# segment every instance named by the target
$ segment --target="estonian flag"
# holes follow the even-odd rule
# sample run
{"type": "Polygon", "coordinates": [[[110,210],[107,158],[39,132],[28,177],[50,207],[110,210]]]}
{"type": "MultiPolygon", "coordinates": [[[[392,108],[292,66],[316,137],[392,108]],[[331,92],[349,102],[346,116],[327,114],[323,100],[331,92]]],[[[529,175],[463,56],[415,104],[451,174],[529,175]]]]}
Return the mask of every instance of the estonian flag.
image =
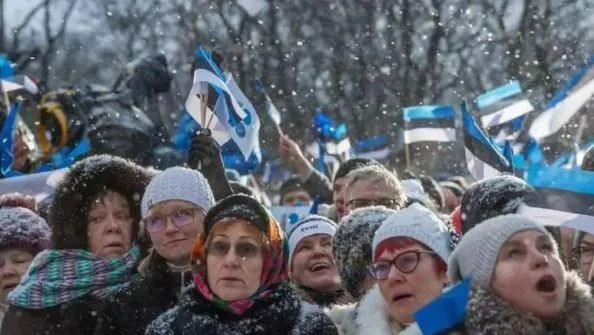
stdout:
{"type": "Polygon", "coordinates": [[[454,109],[450,106],[439,105],[437,106],[417,106],[404,108],[404,119],[405,123],[404,138],[404,142],[407,144],[426,141],[431,142],[456,142],[455,117],[454,109]]]}
{"type": "Polygon", "coordinates": [[[355,152],[357,157],[364,158],[380,160],[385,159],[390,155],[390,149],[388,146],[388,138],[384,135],[379,135],[373,137],[357,141],[355,144],[355,152]]]}
{"type": "Polygon", "coordinates": [[[539,198],[522,205],[518,213],[531,217],[541,224],[548,226],[565,226],[594,234],[594,172],[577,169],[566,169],[558,167],[539,165],[533,165],[528,169],[525,180],[537,190],[539,198]]]}
{"type": "Polygon", "coordinates": [[[469,172],[476,180],[497,176],[503,174],[513,174],[513,166],[510,160],[500,150],[481,130],[467,109],[466,102],[463,102],[461,106],[462,110],[464,140],[466,161],[469,172]]]}
{"type": "Polygon", "coordinates": [[[481,95],[475,99],[475,103],[480,111],[481,115],[480,120],[483,128],[488,130],[494,127],[500,126],[522,117],[534,110],[534,108],[528,99],[523,96],[521,87],[518,81],[513,81],[510,83],[496,88],[481,95]]]}

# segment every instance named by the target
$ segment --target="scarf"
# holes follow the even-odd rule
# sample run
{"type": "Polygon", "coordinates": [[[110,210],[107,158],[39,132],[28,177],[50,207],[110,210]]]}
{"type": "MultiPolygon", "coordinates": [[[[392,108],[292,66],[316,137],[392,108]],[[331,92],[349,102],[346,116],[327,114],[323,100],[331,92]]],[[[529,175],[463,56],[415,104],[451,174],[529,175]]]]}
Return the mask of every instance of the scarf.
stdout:
{"type": "Polygon", "coordinates": [[[9,294],[8,299],[12,305],[30,309],[44,309],[66,303],[89,294],[101,299],[130,281],[140,257],[140,250],[139,246],[134,246],[125,254],[119,257],[107,259],[101,258],[86,250],[77,249],[45,250],[37,255],[18,286],[9,294]]]}
{"type": "Polygon", "coordinates": [[[263,259],[264,259],[259,289],[252,296],[244,300],[230,301],[225,301],[214,294],[209,287],[206,281],[206,245],[207,237],[204,233],[199,235],[193,247],[192,256],[193,275],[195,286],[201,295],[217,307],[233,313],[237,315],[241,315],[245,312],[257,301],[267,297],[275,286],[287,278],[287,264],[288,246],[278,223],[269,215],[268,230],[268,244],[263,253],[263,259]]]}

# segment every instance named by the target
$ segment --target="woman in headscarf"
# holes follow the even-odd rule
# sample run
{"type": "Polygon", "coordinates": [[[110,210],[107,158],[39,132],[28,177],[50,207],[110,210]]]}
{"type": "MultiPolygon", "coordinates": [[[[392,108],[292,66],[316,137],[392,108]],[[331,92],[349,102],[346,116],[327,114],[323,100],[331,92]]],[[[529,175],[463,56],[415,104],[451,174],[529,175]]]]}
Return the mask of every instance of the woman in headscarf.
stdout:
{"type": "Polygon", "coordinates": [[[204,221],[204,230],[197,238],[191,256],[194,275],[194,285],[189,286],[177,306],[155,320],[147,329],[148,335],[165,334],[187,335],[192,334],[313,334],[320,335],[337,333],[335,326],[325,314],[306,309],[287,281],[287,245],[280,226],[259,202],[246,195],[233,195],[224,199],[208,212],[204,221]]]}

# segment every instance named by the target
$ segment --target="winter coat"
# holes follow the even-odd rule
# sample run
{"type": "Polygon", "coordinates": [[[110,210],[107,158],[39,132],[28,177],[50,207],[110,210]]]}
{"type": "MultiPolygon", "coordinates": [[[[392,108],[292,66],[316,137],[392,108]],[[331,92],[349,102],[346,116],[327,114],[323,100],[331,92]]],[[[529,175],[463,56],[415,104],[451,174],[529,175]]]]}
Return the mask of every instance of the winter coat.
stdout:
{"type": "Polygon", "coordinates": [[[0,335],[47,335],[92,334],[96,326],[98,316],[102,309],[103,301],[88,294],[80,298],[65,304],[43,309],[28,309],[11,305],[9,307],[3,321],[0,335]]]}
{"type": "Polygon", "coordinates": [[[466,333],[485,335],[493,334],[526,335],[558,334],[585,335],[594,334],[594,302],[588,285],[583,282],[575,272],[569,272],[567,276],[567,300],[561,315],[556,322],[552,323],[547,327],[540,318],[530,313],[516,311],[504,300],[489,290],[481,287],[473,287],[470,292],[465,323],[466,333]]]}
{"type": "Polygon", "coordinates": [[[356,323],[357,314],[357,310],[358,304],[356,303],[351,304],[343,305],[335,305],[330,308],[326,308],[324,311],[330,318],[335,325],[340,335],[358,335],[358,327],[356,323]]]}
{"type": "Polygon", "coordinates": [[[146,327],[159,316],[176,305],[181,295],[183,287],[191,283],[192,277],[191,271],[181,272],[171,272],[164,258],[154,251],[141,266],[141,276],[133,280],[130,285],[119,290],[107,299],[104,310],[99,319],[95,334],[100,335],[106,334],[139,335],[145,334],[146,327]]]}
{"type": "Polygon", "coordinates": [[[293,284],[293,288],[301,300],[308,303],[320,306],[322,308],[329,307],[335,305],[340,305],[348,303],[353,301],[353,298],[342,288],[336,291],[328,292],[323,292],[319,291],[303,286],[293,284]]]}
{"type": "Polygon", "coordinates": [[[148,326],[146,335],[204,335],[227,334],[231,335],[266,334],[285,334],[314,335],[337,334],[337,330],[328,317],[321,312],[305,311],[304,305],[299,299],[288,283],[283,283],[276,287],[265,299],[257,301],[250,309],[240,316],[223,310],[213,305],[208,301],[192,286],[186,290],[179,304],[174,308],[161,316],[148,326]]]}
{"type": "Polygon", "coordinates": [[[358,334],[394,335],[400,334],[408,327],[391,319],[389,312],[389,308],[377,285],[376,285],[371,289],[369,290],[360,303],[356,317],[356,322],[359,330],[358,334]]]}

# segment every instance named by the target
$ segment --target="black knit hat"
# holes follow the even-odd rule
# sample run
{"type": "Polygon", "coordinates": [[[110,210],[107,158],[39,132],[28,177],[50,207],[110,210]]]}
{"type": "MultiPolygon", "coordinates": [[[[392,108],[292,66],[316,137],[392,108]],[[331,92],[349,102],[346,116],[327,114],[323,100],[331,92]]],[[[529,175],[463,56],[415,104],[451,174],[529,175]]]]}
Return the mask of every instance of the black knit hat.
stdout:
{"type": "Polygon", "coordinates": [[[287,193],[299,190],[306,190],[303,188],[303,184],[298,176],[294,176],[284,181],[281,186],[279,191],[280,197],[280,203],[282,204],[284,198],[287,193]]]}
{"type": "Polygon", "coordinates": [[[134,236],[136,236],[140,219],[140,202],[145,188],[152,176],[147,170],[125,159],[109,155],[99,155],[86,158],[74,164],[57,187],[54,199],[51,205],[49,218],[51,222],[53,249],[88,249],[88,239],[87,235],[88,215],[91,205],[98,195],[108,190],[119,193],[127,199],[134,222],[133,229],[134,236]]]}
{"type": "Polygon", "coordinates": [[[461,217],[463,234],[473,227],[483,221],[496,216],[516,213],[521,203],[533,201],[538,196],[535,190],[523,180],[513,176],[507,175],[486,179],[478,182],[472,185],[464,195],[461,201],[461,217]]]}
{"type": "Polygon", "coordinates": [[[223,199],[208,211],[204,220],[204,234],[208,235],[214,224],[223,219],[232,217],[243,219],[254,225],[260,230],[266,234],[270,234],[268,230],[270,217],[266,209],[254,198],[250,196],[242,194],[233,194],[223,199]]]}

